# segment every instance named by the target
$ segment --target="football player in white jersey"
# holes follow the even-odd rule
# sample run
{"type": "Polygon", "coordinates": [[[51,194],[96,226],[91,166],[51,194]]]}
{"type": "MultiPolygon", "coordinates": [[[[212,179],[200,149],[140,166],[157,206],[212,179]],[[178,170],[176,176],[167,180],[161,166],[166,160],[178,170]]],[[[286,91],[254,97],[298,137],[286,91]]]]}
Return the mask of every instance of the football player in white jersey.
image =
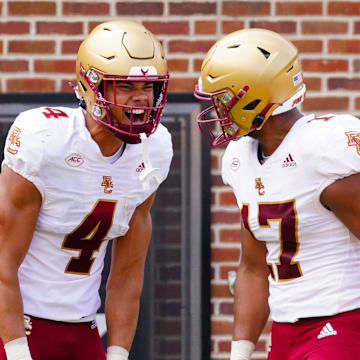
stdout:
{"type": "Polygon", "coordinates": [[[193,94],[199,99],[211,101],[213,105],[200,113],[196,121],[212,146],[228,143],[222,162],[222,176],[225,183],[230,185],[236,197],[242,216],[241,244],[242,249],[235,287],[233,339],[231,349],[231,360],[249,360],[270,313],[273,320],[270,360],[343,360],[360,359],[360,275],[360,120],[350,115],[303,115],[296,106],[304,100],[305,89],[297,49],[287,40],[276,33],[262,29],[245,29],[227,35],[212,47],[203,61],[200,78],[193,94]]]}
{"type": "Polygon", "coordinates": [[[75,90],[81,106],[77,109],[61,107],[43,107],[27,111],[19,115],[10,129],[5,146],[5,156],[0,177],[0,261],[2,268],[0,275],[0,336],[4,346],[0,346],[0,359],[15,360],[65,359],[70,360],[127,360],[138,321],[139,300],[143,285],[145,260],[152,231],[150,211],[158,186],[167,176],[173,152],[170,133],[159,122],[165,104],[169,78],[166,59],[160,42],[143,25],[130,21],[112,21],[97,25],[82,43],[78,52],[76,67],[77,79],[75,90]],[[95,315],[100,305],[99,289],[106,247],[112,239],[112,259],[106,297],[106,318],[108,333],[108,347],[106,356],[96,326],[95,315]]]}

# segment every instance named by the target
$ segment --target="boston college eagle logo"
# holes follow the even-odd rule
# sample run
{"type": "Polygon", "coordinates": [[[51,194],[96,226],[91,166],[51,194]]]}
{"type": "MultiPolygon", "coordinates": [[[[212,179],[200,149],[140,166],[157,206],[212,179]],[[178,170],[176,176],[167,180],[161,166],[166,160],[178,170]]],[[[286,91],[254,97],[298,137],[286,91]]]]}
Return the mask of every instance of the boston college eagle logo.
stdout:
{"type": "Polygon", "coordinates": [[[7,150],[9,153],[14,155],[18,153],[18,151],[15,147],[19,148],[21,143],[20,142],[19,135],[21,131],[21,129],[14,127],[11,132],[9,136],[9,141],[10,143],[7,149],[7,150]]]}
{"type": "Polygon", "coordinates": [[[255,190],[256,188],[258,190],[258,194],[261,196],[265,194],[264,187],[263,182],[262,184],[261,178],[255,178],[255,190]]]}
{"type": "Polygon", "coordinates": [[[103,176],[103,180],[101,185],[104,186],[104,193],[108,194],[112,193],[112,191],[113,185],[111,176],[103,176]]]}
{"type": "Polygon", "coordinates": [[[350,131],[345,133],[347,135],[348,139],[348,146],[356,146],[357,150],[357,152],[360,156],[360,132],[354,131],[350,131]]]}

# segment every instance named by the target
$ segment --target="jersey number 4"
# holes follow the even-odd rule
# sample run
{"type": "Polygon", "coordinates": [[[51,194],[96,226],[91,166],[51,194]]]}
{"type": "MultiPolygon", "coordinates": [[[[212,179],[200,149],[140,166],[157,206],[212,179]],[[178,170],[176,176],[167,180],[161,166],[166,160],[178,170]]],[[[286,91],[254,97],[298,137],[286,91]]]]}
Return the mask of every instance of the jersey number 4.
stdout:
{"type": "Polygon", "coordinates": [[[94,261],[94,252],[99,250],[102,243],[109,231],[112,225],[114,212],[116,207],[116,201],[99,200],[88,215],[84,219],[80,225],[76,229],[66,236],[61,247],[66,249],[79,251],[79,256],[70,258],[65,270],[66,273],[82,274],[86,275],[89,274],[94,261]]]}
{"type": "Polygon", "coordinates": [[[45,110],[47,111],[43,111],[42,114],[47,118],[56,118],[56,119],[60,117],[68,117],[68,115],[63,111],[59,109],[55,108],[46,107],[45,110]]]}
{"type": "MultiPolygon", "coordinates": [[[[293,260],[299,249],[297,225],[297,215],[295,205],[295,201],[290,201],[275,203],[258,203],[258,221],[261,228],[267,228],[271,229],[271,222],[275,221],[279,222],[279,229],[280,251],[278,262],[269,265],[272,278],[276,280],[273,267],[275,266],[277,271],[277,281],[289,281],[302,276],[300,264],[293,260]]],[[[248,220],[249,210],[249,205],[244,204],[242,210],[242,216],[245,228],[251,232],[248,220]]]]}

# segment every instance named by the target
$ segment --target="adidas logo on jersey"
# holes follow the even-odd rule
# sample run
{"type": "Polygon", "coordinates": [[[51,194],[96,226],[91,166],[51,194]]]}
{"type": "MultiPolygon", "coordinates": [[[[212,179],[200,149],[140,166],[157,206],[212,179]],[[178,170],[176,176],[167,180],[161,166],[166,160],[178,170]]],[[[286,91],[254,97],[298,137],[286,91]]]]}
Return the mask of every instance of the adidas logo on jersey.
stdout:
{"type": "Polygon", "coordinates": [[[285,160],[283,161],[282,165],[283,169],[285,167],[296,167],[297,165],[293,158],[291,154],[289,153],[285,160]]]}
{"type": "Polygon", "coordinates": [[[319,339],[330,336],[335,335],[337,335],[337,331],[333,329],[333,328],[329,322],[323,327],[323,328],[320,333],[317,337],[319,339]]]}
{"type": "Polygon", "coordinates": [[[145,165],[146,164],[142,163],[139,165],[138,166],[136,169],[136,172],[140,172],[144,170],[145,169],[145,165]]]}

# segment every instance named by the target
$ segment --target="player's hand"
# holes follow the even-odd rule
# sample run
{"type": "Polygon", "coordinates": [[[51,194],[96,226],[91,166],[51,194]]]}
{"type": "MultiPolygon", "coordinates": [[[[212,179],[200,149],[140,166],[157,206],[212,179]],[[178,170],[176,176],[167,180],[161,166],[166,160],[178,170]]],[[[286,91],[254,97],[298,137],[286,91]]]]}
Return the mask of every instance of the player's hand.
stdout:
{"type": "Polygon", "coordinates": [[[251,360],[251,356],[253,351],[255,347],[255,344],[250,341],[246,340],[239,340],[235,341],[232,341],[231,346],[231,355],[230,360],[251,360]]]}
{"type": "Polygon", "coordinates": [[[18,338],[6,343],[4,347],[6,354],[7,360],[32,360],[28,344],[27,339],[26,337],[20,337],[22,338],[18,338]]]}
{"type": "Polygon", "coordinates": [[[107,349],[107,360],[128,360],[129,353],[127,350],[120,346],[112,345],[114,346],[109,346],[107,349]]]}

